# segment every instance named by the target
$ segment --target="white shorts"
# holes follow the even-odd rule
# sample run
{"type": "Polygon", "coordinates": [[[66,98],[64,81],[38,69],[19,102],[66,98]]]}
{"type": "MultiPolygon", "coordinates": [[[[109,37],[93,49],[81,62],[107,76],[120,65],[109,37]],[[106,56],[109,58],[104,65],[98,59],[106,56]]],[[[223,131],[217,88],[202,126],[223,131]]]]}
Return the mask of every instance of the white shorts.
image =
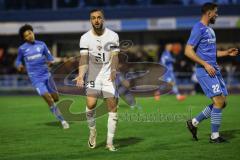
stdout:
{"type": "Polygon", "coordinates": [[[106,77],[98,77],[94,80],[90,80],[88,79],[85,84],[86,84],[86,92],[87,96],[101,97],[106,98],[114,97],[118,97],[118,93],[116,87],[115,82],[112,82],[110,81],[108,76],[104,76],[106,77]]]}

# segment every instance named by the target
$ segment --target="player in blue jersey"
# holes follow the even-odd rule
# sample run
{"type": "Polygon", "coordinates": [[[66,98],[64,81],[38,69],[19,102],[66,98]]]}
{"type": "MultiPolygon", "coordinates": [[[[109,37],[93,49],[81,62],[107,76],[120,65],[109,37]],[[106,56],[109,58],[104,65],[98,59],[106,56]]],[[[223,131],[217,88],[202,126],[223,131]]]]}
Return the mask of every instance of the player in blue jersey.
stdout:
{"type": "Polygon", "coordinates": [[[238,49],[232,48],[222,51],[217,50],[216,45],[216,38],[215,34],[213,30],[209,25],[214,24],[217,17],[218,6],[213,3],[205,3],[202,7],[202,15],[201,20],[194,25],[192,29],[191,34],[186,46],[185,51],[185,55],[195,62],[196,62],[196,69],[195,71],[198,81],[206,96],[212,99],[212,104],[208,105],[202,112],[191,120],[187,120],[187,125],[195,140],[198,140],[197,135],[197,126],[203,119],[211,118],[211,132],[210,143],[220,143],[227,141],[219,135],[219,130],[221,122],[222,116],[222,111],[226,104],[226,97],[228,94],[227,89],[221,74],[219,67],[217,63],[217,57],[230,56],[236,56],[238,53],[238,49]]]}
{"type": "MultiPolygon", "coordinates": [[[[136,108],[140,109],[142,108],[140,104],[137,104],[136,100],[134,96],[131,92],[130,89],[130,82],[128,78],[131,78],[129,77],[127,78],[123,73],[118,72],[116,78],[115,82],[116,86],[117,90],[118,88],[118,93],[119,95],[124,101],[125,102],[129,105],[131,109],[135,109],[136,108]]],[[[122,64],[119,64],[119,66],[122,66],[122,64]]]]}
{"type": "Polygon", "coordinates": [[[55,103],[59,100],[59,97],[57,92],[56,87],[50,72],[49,73],[48,66],[54,61],[53,57],[44,42],[35,40],[35,36],[33,32],[33,29],[31,25],[26,24],[19,29],[19,34],[21,38],[24,42],[19,48],[18,50],[18,54],[16,62],[16,64],[18,71],[23,71],[25,67],[29,77],[29,80],[30,78],[32,84],[37,91],[39,95],[43,97],[43,98],[47,103],[50,108],[50,110],[56,117],[61,123],[64,129],[65,129],[69,128],[69,124],[65,121],[55,103]]]}
{"type": "Polygon", "coordinates": [[[176,95],[176,99],[180,101],[182,101],[186,99],[186,96],[180,94],[176,83],[176,79],[174,71],[174,67],[175,59],[172,54],[179,54],[178,52],[174,52],[173,49],[173,48],[175,44],[173,43],[167,42],[165,46],[165,49],[161,56],[160,61],[160,63],[166,67],[167,68],[167,72],[164,75],[164,80],[172,84],[173,88],[172,92],[176,95]]]}

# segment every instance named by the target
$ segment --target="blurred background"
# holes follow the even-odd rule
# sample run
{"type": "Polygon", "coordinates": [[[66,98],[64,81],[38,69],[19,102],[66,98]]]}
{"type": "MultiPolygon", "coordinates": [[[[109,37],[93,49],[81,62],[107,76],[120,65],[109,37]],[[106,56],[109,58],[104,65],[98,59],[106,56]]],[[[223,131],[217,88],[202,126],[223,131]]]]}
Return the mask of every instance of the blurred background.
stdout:
{"type": "MultiPolygon", "coordinates": [[[[36,34],[36,39],[44,41],[56,58],[57,63],[62,63],[72,57],[79,55],[79,39],[82,34],[91,28],[89,21],[89,11],[94,8],[101,8],[105,11],[106,26],[117,32],[120,38],[120,44],[124,45],[124,41],[131,40],[134,45],[122,52],[128,55],[129,61],[136,62],[148,61],[158,63],[166,42],[173,41],[175,42],[174,48],[176,61],[174,69],[177,77],[177,83],[182,93],[193,94],[202,90],[196,84],[196,80],[193,74],[194,68],[194,64],[184,56],[183,52],[185,44],[190,34],[191,28],[200,18],[200,9],[202,4],[206,2],[216,2],[219,6],[219,16],[214,27],[217,39],[217,45],[218,49],[226,49],[230,47],[235,47],[240,48],[240,0],[156,0],[44,0],[0,0],[0,94],[32,93],[36,94],[31,86],[26,74],[18,74],[14,64],[17,54],[18,46],[22,44],[18,35],[18,30],[21,25],[28,23],[32,25],[36,34]]],[[[219,65],[221,66],[223,75],[229,89],[230,93],[240,93],[240,56],[236,57],[226,57],[218,60],[219,65]]]]}

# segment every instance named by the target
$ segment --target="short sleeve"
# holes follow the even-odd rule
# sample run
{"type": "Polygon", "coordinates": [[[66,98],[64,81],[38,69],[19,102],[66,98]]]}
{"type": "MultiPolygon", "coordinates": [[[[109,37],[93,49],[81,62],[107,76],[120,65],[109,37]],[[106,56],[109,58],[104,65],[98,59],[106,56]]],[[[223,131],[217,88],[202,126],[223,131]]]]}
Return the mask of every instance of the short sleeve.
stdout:
{"type": "Polygon", "coordinates": [[[110,48],[111,52],[120,52],[119,43],[119,38],[118,34],[115,34],[114,37],[113,42],[111,44],[110,48]]]}
{"type": "Polygon", "coordinates": [[[53,61],[54,59],[46,44],[44,43],[43,42],[43,46],[44,48],[43,53],[46,57],[47,61],[53,61]]]}
{"type": "Polygon", "coordinates": [[[161,62],[163,65],[167,65],[166,64],[168,57],[164,55],[161,57],[161,62]]]}
{"type": "Polygon", "coordinates": [[[80,47],[80,55],[87,55],[88,53],[89,47],[88,46],[88,42],[85,36],[81,36],[79,45],[80,47]]]}
{"type": "Polygon", "coordinates": [[[197,46],[200,41],[201,37],[201,31],[199,26],[194,26],[192,30],[189,38],[187,44],[195,47],[196,46],[197,46]]]}
{"type": "Polygon", "coordinates": [[[167,65],[169,63],[174,63],[175,61],[176,60],[172,57],[170,52],[166,51],[164,51],[161,57],[161,62],[163,65],[167,65]]]}

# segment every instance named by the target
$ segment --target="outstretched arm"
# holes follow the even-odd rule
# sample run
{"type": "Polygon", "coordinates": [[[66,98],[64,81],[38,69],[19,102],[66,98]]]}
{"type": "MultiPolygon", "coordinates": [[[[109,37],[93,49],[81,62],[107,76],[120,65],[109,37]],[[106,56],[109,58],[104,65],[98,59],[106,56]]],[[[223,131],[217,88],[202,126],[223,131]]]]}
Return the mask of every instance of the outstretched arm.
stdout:
{"type": "Polygon", "coordinates": [[[237,56],[239,53],[237,48],[232,48],[222,51],[218,50],[217,53],[217,57],[232,56],[237,56]]]}

